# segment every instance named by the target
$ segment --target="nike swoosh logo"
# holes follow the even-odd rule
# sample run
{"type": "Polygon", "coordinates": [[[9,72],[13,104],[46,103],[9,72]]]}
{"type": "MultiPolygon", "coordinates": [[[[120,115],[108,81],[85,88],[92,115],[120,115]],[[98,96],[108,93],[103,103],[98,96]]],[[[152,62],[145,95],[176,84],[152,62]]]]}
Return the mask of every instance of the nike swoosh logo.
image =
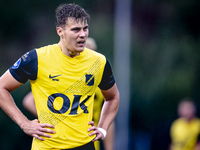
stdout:
{"type": "Polygon", "coordinates": [[[62,75],[63,74],[53,76],[52,77],[50,73],[49,78],[51,79],[55,78],[62,75]]]}

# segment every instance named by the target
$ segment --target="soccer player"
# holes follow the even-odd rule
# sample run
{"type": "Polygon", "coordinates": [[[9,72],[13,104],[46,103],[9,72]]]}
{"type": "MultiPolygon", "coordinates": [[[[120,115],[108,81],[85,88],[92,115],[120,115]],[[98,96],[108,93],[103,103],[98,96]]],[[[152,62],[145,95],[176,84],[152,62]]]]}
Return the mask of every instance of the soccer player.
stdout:
{"type": "Polygon", "coordinates": [[[200,150],[200,143],[199,139],[200,131],[200,119],[196,117],[196,110],[194,102],[189,98],[185,98],[179,103],[178,108],[178,112],[179,118],[175,120],[172,124],[170,131],[171,139],[171,143],[170,150],[200,150]]]}
{"type": "MultiPolygon", "coordinates": [[[[95,126],[97,126],[99,121],[101,110],[104,100],[104,98],[99,88],[97,88],[95,92],[94,99],[93,115],[93,119],[95,126]]],[[[107,133],[107,135],[103,142],[105,150],[113,150],[114,146],[114,133],[115,127],[114,120],[112,124],[111,124],[107,133]]],[[[37,117],[37,109],[36,111],[34,99],[32,92],[30,92],[24,97],[23,101],[23,105],[25,109],[26,108],[29,111],[36,117],[37,117]]],[[[85,43],[85,47],[86,47],[92,50],[97,50],[97,46],[96,43],[94,39],[90,37],[88,37],[85,43]]],[[[100,150],[100,141],[96,141],[94,142],[95,148],[96,150],[100,150]]]]}
{"type": "Polygon", "coordinates": [[[56,27],[60,40],[58,44],[49,45],[44,47],[38,48],[28,52],[24,55],[8,70],[0,77],[0,106],[7,115],[16,122],[25,133],[33,137],[32,150],[50,150],[54,149],[59,150],[63,149],[84,150],[94,150],[94,141],[104,139],[108,130],[116,115],[119,105],[119,94],[110,65],[105,56],[89,49],[85,48],[85,42],[88,36],[88,26],[89,16],[82,7],[74,4],[62,4],[56,8],[56,19],[57,23],[56,27]],[[29,120],[22,113],[15,104],[10,92],[14,90],[27,81],[30,80],[32,92],[34,97],[38,116],[38,120],[29,120]],[[99,87],[105,99],[102,110],[100,120],[97,128],[92,121],[93,105],[94,94],[97,87],[99,87]]]}

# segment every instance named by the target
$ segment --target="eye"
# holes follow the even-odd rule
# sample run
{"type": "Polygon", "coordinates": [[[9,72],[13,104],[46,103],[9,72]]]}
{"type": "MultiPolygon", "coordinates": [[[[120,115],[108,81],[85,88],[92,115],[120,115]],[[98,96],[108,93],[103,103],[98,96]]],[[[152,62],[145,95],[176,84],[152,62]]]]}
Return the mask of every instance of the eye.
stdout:
{"type": "Polygon", "coordinates": [[[80,30],[80,28],[73,28],[72,31],[77,32],[81,31],[80,30]]]}
{"type": "Polygon", "coordinates": [[[83,30],[86,31],[88,30],[88,26],[86,27],[84,27],[83,30]]]}

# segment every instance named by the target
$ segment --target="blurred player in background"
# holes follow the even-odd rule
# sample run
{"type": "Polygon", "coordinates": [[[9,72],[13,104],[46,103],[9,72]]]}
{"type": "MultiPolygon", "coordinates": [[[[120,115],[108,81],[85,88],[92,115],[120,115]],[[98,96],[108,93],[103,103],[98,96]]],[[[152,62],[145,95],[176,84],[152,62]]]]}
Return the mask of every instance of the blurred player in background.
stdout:
{"type": "Polygon", "coordinates": [[[56,27],[60,40],[58,43],[32,50],[25,54],[11,67],[0,77],[0,106],[5,113],[27,134],[33,137],[32,150],[50,150],[54,149],[59,150],[65,149],[82,150],[94,150],[94,141],[99,140],[103,140],[106,136],[109,127],[113,121],[117,113],[119,104],[119,94],[112,71],[111,67],[107,59],[101,54],[87,48],[85,48],[85,42],[88,36],[89,32],[88,26],[89,16],[82,7],[74,4],[62,4],[56,8],[56,27]],[[16,89],[30,79],[31,88],[35,101],[35,105],[37,110],[38,120],[29,120],[18,108],[15,104],[10,92],[16,89]],[[94,95],[97,87],[100,88],[105,100],[102,109],[98,127],[95,126],[92,120],[93,112],[94,95]]]}
{"type": "MultiPolygon", "coordinates": [[[[100,89],[98,87],[95,92],[94,101],[93,115],[93,119],[95,126],[98,126],[98,124],[101,112],[102,106],[103,106],[104,98],[102,94],[100,89]]],[[[114,148],[114,137],[115,125],[114,121],[110,126],[105,139],[103,140],[104,148],[106,150],[113,150],[114,148]]],[[[30,92],[24,97],[23,102],[23,106],[29,111],[36,117],[37,117],[37,111],[35,105],[34,98],[32,92],[30,92]]],[[[85,46],[86,47],[92,50],[97,50],[97,46],[95,41],[93,38],[89,37],[88,37],[86,41],[85,46]]],[[[94,142],[96,150],[100,150],[100,141],[96,141],[94,142]]]]}
{"type": "Polygon", "coordinates": [[[171,143],[170,150],[200,150],[200,143],[199,139],[200,131],[200,119],[196,117],[196,107],[193,101],[189,98],[185,98],[179,103],[178,108],[178,112],[179,118],[174,121],[171,126],[170,133],[171,139],[171,143]]]}

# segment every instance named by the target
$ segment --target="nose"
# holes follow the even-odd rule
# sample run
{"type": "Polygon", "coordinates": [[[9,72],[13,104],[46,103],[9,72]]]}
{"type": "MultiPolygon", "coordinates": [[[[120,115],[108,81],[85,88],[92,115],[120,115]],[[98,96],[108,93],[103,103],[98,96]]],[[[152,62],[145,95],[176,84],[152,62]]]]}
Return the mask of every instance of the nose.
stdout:
{"type": "Polygon", "coordinates": [[[79,37],[80,36],[81,37],[85,37],[87,35],[87,31],[81,30],[80,33],[79,37]]]}

